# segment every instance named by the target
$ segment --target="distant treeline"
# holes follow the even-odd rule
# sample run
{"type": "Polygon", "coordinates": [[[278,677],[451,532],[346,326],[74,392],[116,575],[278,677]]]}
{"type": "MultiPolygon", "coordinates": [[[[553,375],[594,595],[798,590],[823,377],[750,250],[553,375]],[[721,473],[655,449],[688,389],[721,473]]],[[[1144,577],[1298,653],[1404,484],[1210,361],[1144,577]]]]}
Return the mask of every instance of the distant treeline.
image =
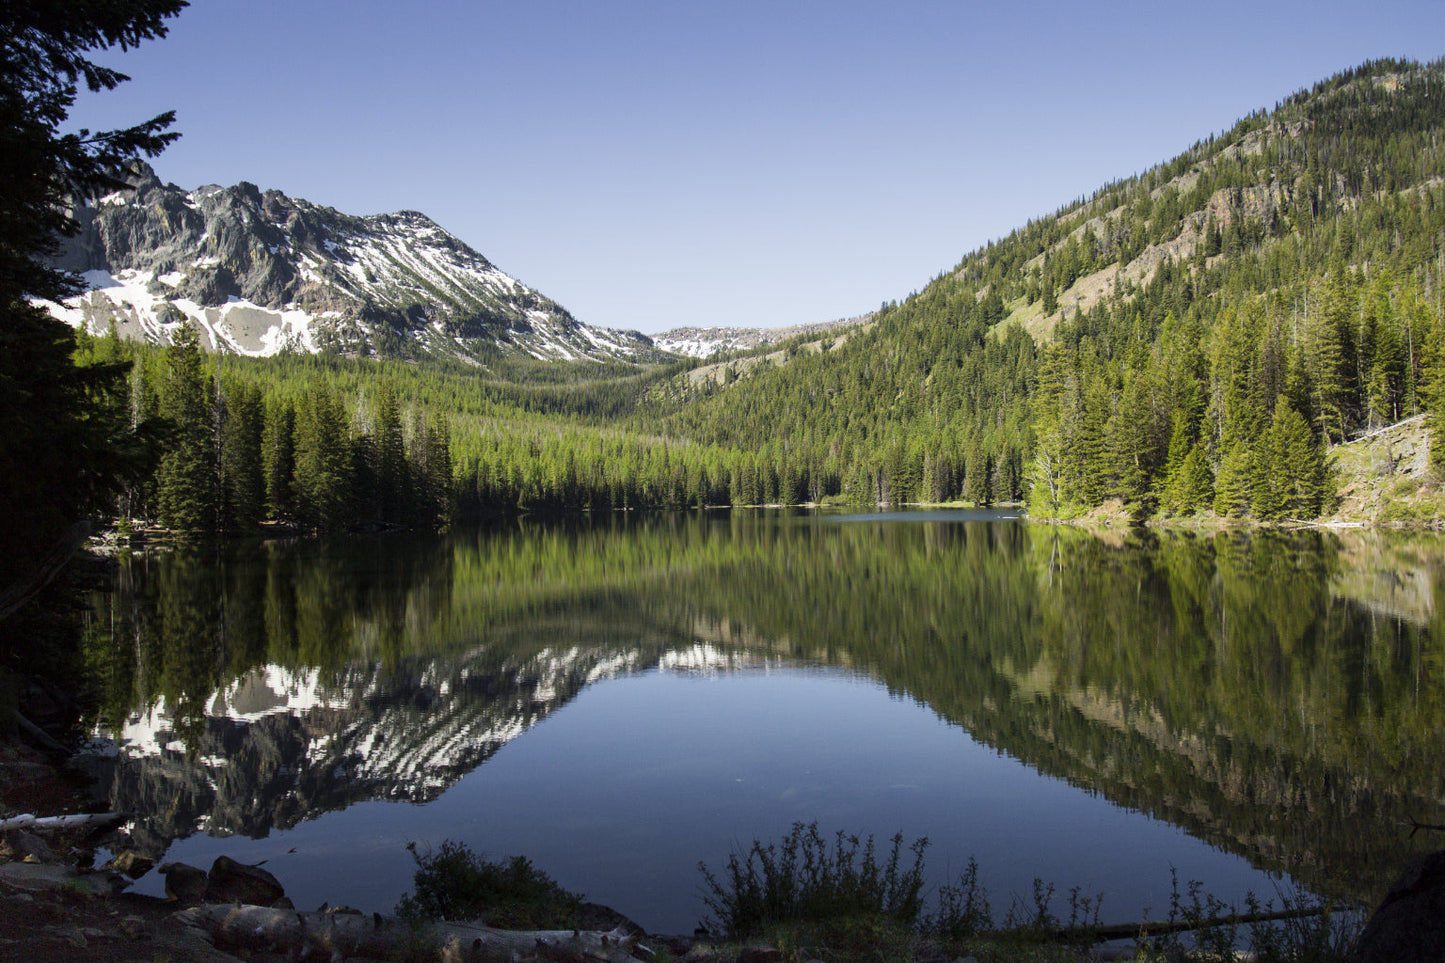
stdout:
{"type": "MultiPolygon", "coordinates": [[[[804,502],[840,491],[836,477],[828,488],[817,474],[729,448],[684,443],[615,426],[607,414],[621,404],[632,407],[642,391],[637,370],[593,371],[593,382],[543,384],[488,381],[471,368],[428,367],[328,356],[287,355],[269,360],[205,354],[194,329],[181,328],[165,348],[120,339],[113,329],[102,336],[79,335],[81,362],[129,365],[124,400],[135,434],[151,443],[150,469],[126,486],[117,507],[121,518],[158,524],[181,535],[249,533],[270,521],[318,532],[388,527],[444,527],[458,517],[533,512],[549,513],[804,502]]],[[[665,369],[651,373],[651,382],[668,375],[665,369]]]]}

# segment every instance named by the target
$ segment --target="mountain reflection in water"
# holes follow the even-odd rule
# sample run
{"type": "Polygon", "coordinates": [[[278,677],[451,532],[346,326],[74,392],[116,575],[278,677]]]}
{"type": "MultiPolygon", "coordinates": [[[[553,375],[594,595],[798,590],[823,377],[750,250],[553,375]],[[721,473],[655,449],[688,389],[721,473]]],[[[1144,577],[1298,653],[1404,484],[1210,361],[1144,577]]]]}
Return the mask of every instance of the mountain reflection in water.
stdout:
{"type": "MultiPolygon", "coordinates": [[[[487,760],[598,681],[654,673],[684,679],[743,670],[826,669],[825,680],[867,679],[932,710],[956,736],[917,772],[951,766],[969,738],[1012,761],[1187,831],[1199,840],[1331,897],[1373,901],[1406,857],[1429,844],[1401,830],[1400,821],[1445,822],[1445,645],[1435,604],[1445,551],[1439,539],[1376,533],[1231,533],[1209,536],[1090,533],[973,515],[846,517],[739,512],[512,526],[436,538],[407,536],[262,544],[131,557],[111,591],[94,596],[88,659],[107,694],[97,728],[124,746],[102,768],[115,808],[141,813],[133,841],[155,854],[198,831],[263,839],[278,832],[364,818],[341,812],[377,799],[424,803],[431,842],[451,837],[449,786],[504,771],[487,760]]],[[[579,809],[662,735],[629,726],[677,690],[608,687],[649,701],[598,720],[600,767],[576,788],[579,809]]],[[[833,785],[781,794],[773,808],[830,829],[866,830],[823,801],[857,788],[833,785]]],[[[711,767],[742,766],[717,747],[700,771],[675,772],[645,788],[696,809],[711,767]]],[[[902,793],[883,810],[882,838],[905,824],[938,840],[964,831],[925,825],[902,793]]],[[[740,738],[770,709],[762,705],[722,707],[698,725],[735,726],[740,738]]],[[[812,732],[794,713],[751,735],[775,757],[793,752],[773,731],[812,732]]],[[[666,721],[680,756],[711,739],[682,711],[666,721]]],[[[415,807],[388,807],[363,817],[412,833],[415,807]]],[[[805,686],[776,682],[767,697],[803,707],[805,686]]],[[[868,701],[831,700],[807,711],[867,713],[868,701]]],[[[738,824],[729,828],[736,846],[776,828],[738,824]]],[[[989,814],[963,811],[946,818],[985,825],[989,814]]],[[[697,851],[688,859],[720,864],[727,852],[697,851]]],[[[1168,865],[1137,867],[1167,885],[1168,865]]],[[[696,874],[665,885],[694,894],[696,874]]],[[[689,690],[700,706],[722,690],[689,690]]],[[[1142,907],[1113,905],[1116,916],[1139,916],[1142,907]]],[[[947,852],[955,872],[971,853],[947,852]]],[[[1038,818],[1067,823],[1072,815],[1053,811],[1038,818]]],[[[1146,832],[1136,814],[1124,834],[1146,832]]],[[[908,728],[916,745],[933,737],[908,728]]]]}

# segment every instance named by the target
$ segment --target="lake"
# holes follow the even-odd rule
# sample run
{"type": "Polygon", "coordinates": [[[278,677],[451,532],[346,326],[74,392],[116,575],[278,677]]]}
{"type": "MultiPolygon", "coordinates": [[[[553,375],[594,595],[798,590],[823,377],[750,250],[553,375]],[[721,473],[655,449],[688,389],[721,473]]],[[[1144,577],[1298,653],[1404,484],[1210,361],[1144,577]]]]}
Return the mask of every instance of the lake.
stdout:
{"type": "MultiPolygon", "coordinates": [[[[452,839],[493,857],[524,855],[564,886],[624,912],[652,932],[690,932],[704,915],[700,861],[716,870],[755,839],[781,839],[795,822],[887,840],[926,837],[929,885],[947,882],[974,858],[996,914],[1032,901],[1033,879],[1102,896],[1105,922],[1167,915],[1172,873],[1227,901],[1304,891],[1342,900],[1373,902],[1409,856],[1433,847],[1401,822],[1445,823],[1445,639],[1435,600],[1445,581],[1445,545],[1434,537],[1352,532],[1104,533],[1028,523],[1003,512],[909,512],[860,515],[739,511],[513,523],[452,533],[241,543],[123,558],[112,588],[93,595],[85,651],[103,698],[94,763],[115,808],[137,813],[130,842],[142,852],[207,868],[217,854],[267,864],[301,909],[327,902],[388,913],[411,885],[413,841],[423,850],[452,839]]],[[[152,872],[136,889],[159,894],[163,882],[152,872]]]]}

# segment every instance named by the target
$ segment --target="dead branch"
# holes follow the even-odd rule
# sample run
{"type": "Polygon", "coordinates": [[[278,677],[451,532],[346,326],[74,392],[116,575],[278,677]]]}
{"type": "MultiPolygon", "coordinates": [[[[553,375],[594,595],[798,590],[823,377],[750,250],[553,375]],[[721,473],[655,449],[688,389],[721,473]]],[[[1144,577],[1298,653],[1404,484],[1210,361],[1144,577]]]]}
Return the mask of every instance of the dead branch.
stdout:
{"type": "Polygon", "coordinates": [[[1445,831],[1445,825],[1421,823],[1412,817],[1409,817],[1408,824],[1412,827],[1409,838],[1413,838],[1419,830],[1445,831]]]}

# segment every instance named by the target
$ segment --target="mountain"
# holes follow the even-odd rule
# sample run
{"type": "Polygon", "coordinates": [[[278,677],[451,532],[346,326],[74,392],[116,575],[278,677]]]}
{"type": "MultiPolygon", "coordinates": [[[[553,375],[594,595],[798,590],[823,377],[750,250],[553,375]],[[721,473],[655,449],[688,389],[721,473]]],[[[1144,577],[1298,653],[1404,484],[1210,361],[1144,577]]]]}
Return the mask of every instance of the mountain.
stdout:
{"type": "Polygon", "coordinates": [[[873,316],[866,314],[860,316],[828,322],[794,325],[773,329],[729,326],[708,328],[686,327],[674,328],[653,337],[654,346],[671,353],[696,358],[708,358],[716,354],[751,350],[806,335],[821,335],[865,323],[873,316]]]}
{"type": "Polygon", "coordinates": [[[483,362],[501,352],[549,360],[654,360],[660,355],[646,335],[582,325],[563,307],[496,268],[488,260],[417,211],[357,217],[244,182],[232,187],[205,186],[190,192],[160,181],[150,168],[140,165],[131,190],[76,204],[80,233],[66,240],[56,265],[84,275],[90,291],[49,310],[67,322],[104,332],[113,319],[122,335],[165,343],[167,332],[186,322],[199,327],[210,350],[262,356],[289,350],[408,357],[433,356],[483,362]]]}

